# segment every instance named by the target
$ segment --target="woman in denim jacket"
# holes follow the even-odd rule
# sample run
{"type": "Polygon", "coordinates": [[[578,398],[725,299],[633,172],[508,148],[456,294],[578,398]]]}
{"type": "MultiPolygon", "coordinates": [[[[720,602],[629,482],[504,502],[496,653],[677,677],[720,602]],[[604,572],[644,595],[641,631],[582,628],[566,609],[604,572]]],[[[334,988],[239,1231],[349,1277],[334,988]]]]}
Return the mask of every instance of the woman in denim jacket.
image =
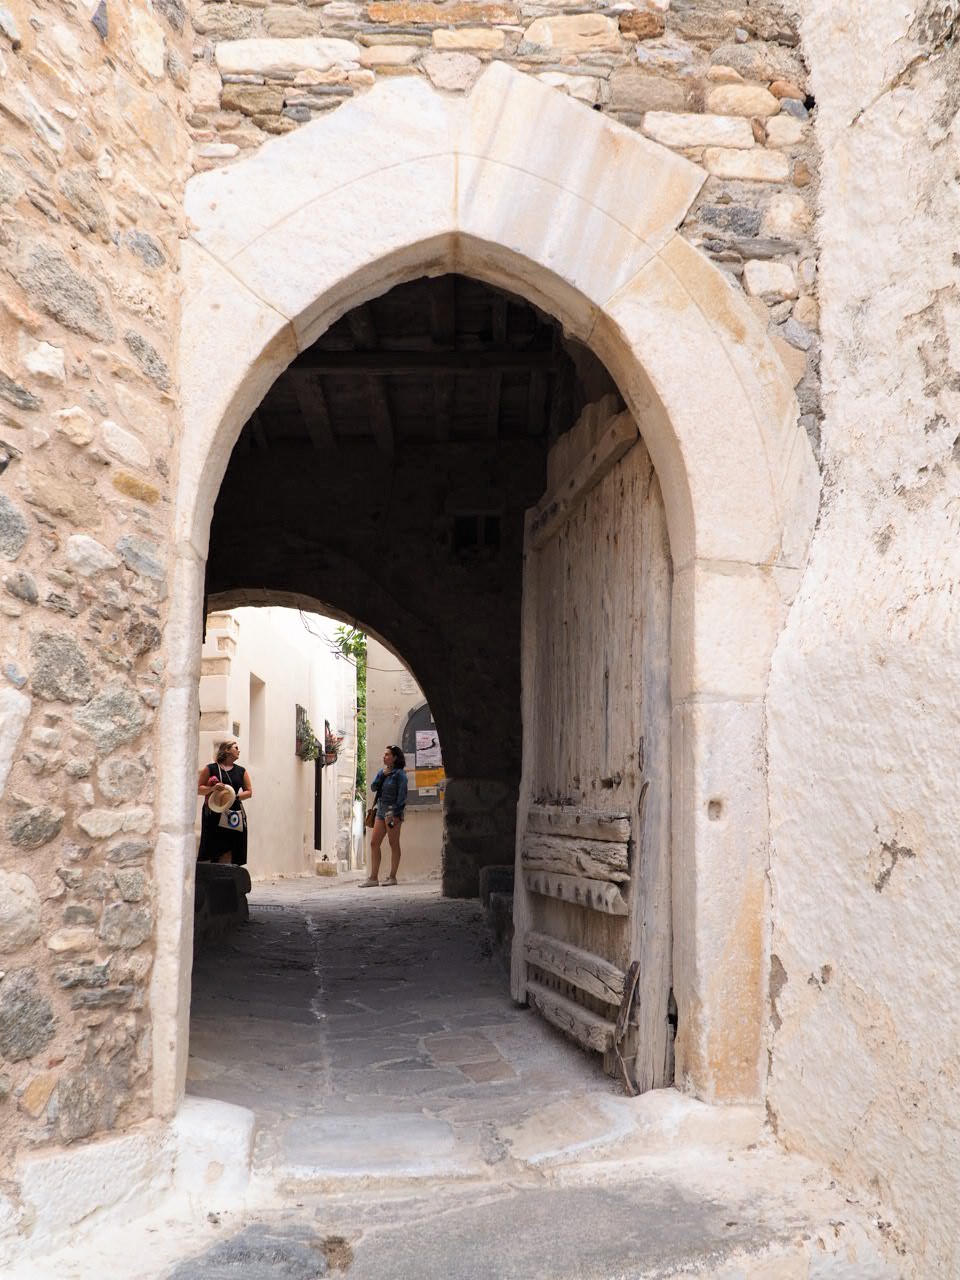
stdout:
{"type": "Polygon", "coordinates": [[[361,887],[374,887],[379,885],[379,874],[381,859],[381,846],[384,836],[388,838],[391,854],[390,875],[382,882],[386,886],[395,886],[401,856],[400,833],[407,797],[408,781],[405,771],[405,756],[399,746],[387,746],[383,756],[383,767],[377,774],[370,787],[377,795],[376,814],[371,843],[371,867],[369,877],[361,883],[361,887]]]}

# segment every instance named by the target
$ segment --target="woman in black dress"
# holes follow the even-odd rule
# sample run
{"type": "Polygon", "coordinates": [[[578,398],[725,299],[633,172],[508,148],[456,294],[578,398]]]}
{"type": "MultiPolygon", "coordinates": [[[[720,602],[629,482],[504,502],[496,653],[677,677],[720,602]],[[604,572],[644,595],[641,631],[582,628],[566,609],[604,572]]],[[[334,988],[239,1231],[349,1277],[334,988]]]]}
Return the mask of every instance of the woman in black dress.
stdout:
{"type": "Polygon", "coordinates": [[[198,794],[207,797],[222,783],[230,785],[237,794],[230,808],[223,814],[211,810],[206,802],[203,807],[198,860],[244,865],[247,861],[247,821],[242,801],[252,796],[252,784],[249,774],[244,767],[238,764],[239,748],[236,739],[228,738],[219,747],[216,760],[199,771],[198,794]]]}

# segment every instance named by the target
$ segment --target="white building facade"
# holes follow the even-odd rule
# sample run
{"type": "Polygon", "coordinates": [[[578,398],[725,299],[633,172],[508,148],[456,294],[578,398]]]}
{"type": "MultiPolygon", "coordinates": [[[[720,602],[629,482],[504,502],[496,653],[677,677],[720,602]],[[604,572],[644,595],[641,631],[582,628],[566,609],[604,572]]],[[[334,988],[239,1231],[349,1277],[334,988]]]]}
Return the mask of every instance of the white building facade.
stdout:
{"type": "Polygon", "coordinates": [[[314,874],[324,864],[332,869],[351,860],[352,792],[356,758],[355,667],[334,650],[335,623],[319,615],[281,608],[243,608],[209,615],[202,654],[198,769],[215,760],[219,742],[235,736],[241,748],[240,762],[250,772],[254,795],[245,803],[249,824],[248,869],[253,879],[314,874]],[[317,759],[302,757],[304,715],[321,747],[317,759]],[[342,740],[335,760],[324,763],[325,727],[342,740]]]}

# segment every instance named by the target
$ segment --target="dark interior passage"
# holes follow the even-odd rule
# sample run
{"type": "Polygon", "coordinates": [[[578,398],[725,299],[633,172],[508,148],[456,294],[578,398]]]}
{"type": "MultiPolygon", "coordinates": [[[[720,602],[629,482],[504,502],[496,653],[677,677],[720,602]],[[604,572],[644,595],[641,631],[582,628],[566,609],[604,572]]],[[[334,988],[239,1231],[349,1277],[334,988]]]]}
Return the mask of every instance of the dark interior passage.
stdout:
{"type": "Polygon", "coordinates": [[[572,426],[583,406],[614,390],[608,375],[588,350],[565,338],[555,322],[522,300],[462,276],[417,279],[353,310],[336,323],[279,378],[241,434],[222,485],[212,524],[207,586],[209,606],[228,607],[250,589],[320,601],[332,611],[355,617],[403,654],[426,693],[442,736],[447,773],[443,889],[450,896],[476,895],[481,866],[513,861],[516,797],[521,765],[520,634],[524,512],[544,495],[548,447],[572,426]]]}

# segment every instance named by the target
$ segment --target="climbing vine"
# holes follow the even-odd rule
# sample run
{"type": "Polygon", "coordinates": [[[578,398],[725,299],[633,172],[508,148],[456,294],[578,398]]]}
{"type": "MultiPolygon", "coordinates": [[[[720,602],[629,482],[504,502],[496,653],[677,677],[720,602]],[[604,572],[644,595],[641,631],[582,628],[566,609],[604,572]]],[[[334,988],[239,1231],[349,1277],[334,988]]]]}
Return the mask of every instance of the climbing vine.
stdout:
{"type": "Polygon", "coordinates": [[[366,793],[366,685],[367,663],[367,636],[358,629],[341,625],[336,629],[335,642],[337,648],[343,656],[354,663],[356,671],[357,743],[355,792],[358,799],[364,800],[366,793]]]}

